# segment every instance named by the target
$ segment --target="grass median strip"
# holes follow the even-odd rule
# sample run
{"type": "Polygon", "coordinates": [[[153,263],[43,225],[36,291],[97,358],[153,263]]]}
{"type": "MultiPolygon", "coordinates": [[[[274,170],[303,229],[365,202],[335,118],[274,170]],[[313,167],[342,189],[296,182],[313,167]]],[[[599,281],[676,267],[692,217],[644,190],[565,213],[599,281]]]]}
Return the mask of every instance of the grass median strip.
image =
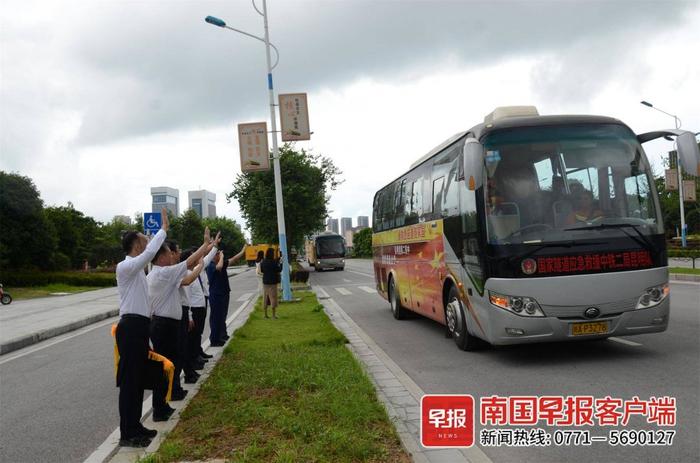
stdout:
{"type": "Polygon", "coordinates": [[[689,268],[677,267],[672,267],[668,269],[670,273],[686,274],[695,275],[700,275],[700,269],[689,268]]]}
{"type": "Polygon", "coordinates": [[[233,462],[360,462],[409,462],[408,458],[382,405],[378,402],[373,385],[353,356],[345,347],[346,339],[331,323],[312,292],[301,292],[294,295],[301,298],[300,302],[281,304],[278,310],[279,320],[265,319],[258,304],[245,326],[236,332],[219,363],[182,415],[179,423],[162,444],[158,452],[143,459],[149,462],[163,462],[222,458],[233,462]]]}
{"type": "Polygon", "coordinates": [[[102,287],[78,286],[56,283],[47,285],[34,287],[26,287],[4,288],[7,292],[11,294],[14,300],[21,300],[52,296],[54,293],[67,293],[72,294],[100,289],[104,289],[102,287]]]}

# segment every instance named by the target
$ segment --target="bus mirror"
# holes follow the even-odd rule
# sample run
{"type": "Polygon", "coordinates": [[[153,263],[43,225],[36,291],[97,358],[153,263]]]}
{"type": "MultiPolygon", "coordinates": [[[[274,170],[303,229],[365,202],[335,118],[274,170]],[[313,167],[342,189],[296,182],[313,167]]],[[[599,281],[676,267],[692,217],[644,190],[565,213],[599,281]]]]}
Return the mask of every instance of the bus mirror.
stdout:
{"type": "Polygon", "coordinates": [[[694,134],[693,132],[687,131],[676,137],[678,156],[684,171],[689,174],[695,176],[700,175],[700,150],[694,134]]]}
{"type": "Polygon", "coordinates": [[[483,147],[476,138],[468,138],[465,142],[463,151],[464,167],[464,175],[467,180],[469,190],[475,190],[481,188],[483,181],[483,147]]]}

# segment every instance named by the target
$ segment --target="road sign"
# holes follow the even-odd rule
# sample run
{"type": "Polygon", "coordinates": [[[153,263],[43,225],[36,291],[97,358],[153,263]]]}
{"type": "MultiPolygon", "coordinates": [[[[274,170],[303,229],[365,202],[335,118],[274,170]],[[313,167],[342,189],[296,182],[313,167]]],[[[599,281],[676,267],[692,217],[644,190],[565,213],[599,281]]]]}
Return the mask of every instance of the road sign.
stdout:
{"type": "Polygon", "coordinates": [[[692,180],[683,180],[683,198],[684,202],[697,202],[696,189],[696,185],[695,180],[691,179],[692,180]]]}
{"type": "Polygon", "coordinates": [[[144,213],[143,226],[144,224],[144,232],[149,235],[157,233],[160,230],[162,222],[161,213],[144,213]]]}
{"type": "Polygon", "coordinates": [[[674,167],[674,169],[665,169],[665,187],[666,191],[678,191],[678,176],[677,171],[674,167]]]}
{"type": "Polygon", "coordinates": [[[279,101],[281,128],[281,135],[282,141],[310,140],[309,116],[307,102],[307,96],[304,92],[294,94],[279,94],[279,101]]]}
{"type": "Polygon", "coordinates": [[[252,123],[238,124],[238,130],[241,170],[243,172],[268,170],[270,166],[267,130],[267,126],[266,122],[258,122],[252,123]]]}

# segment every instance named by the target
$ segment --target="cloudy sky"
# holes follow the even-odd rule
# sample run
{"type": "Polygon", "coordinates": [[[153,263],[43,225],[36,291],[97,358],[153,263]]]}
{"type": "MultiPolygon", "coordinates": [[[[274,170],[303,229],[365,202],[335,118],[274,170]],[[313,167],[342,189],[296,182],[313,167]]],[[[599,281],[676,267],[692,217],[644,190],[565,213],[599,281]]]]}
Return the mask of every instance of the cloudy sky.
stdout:
{"type": "MultiPolygon", "coordinates": [[[[343,172],[344,183],[331,196],[332,217],[370,215],[373,193],[444,139],[479,122],[496,106],[532,104],[543,114],[598,114],[621,118],[638,133],[674,125],[671,118],[639,104],[643,98],[680,117],[684,128],[700,132],[700,1],[452,1],[268,0],[271,41],[280,49],[280,62],[274,73],[276,91],[284,93],[308,92],[312,140],[296,145],[331,157],[343,172]]],[[[218,213],[241,221],[237,203],[226,204],[225,197],[240,170],[236,124],[269,119],[264,44],[203,22],[206,15],[220,16],[234,27],[262,36],[264,23],[249,1],[143,0],[116,1],[4,0],[0,7],[0,169],[32,177],[47,205],[63,205],[70,201],[79,209],[101,221],[150,209],[150,187],[164,185],[180,189],[180,203],[186,203],[188,190],[203,188],[216,192],[218,213]]],[[[645,146],[658,174],[670,142],[658,141],[645,146]]]]}

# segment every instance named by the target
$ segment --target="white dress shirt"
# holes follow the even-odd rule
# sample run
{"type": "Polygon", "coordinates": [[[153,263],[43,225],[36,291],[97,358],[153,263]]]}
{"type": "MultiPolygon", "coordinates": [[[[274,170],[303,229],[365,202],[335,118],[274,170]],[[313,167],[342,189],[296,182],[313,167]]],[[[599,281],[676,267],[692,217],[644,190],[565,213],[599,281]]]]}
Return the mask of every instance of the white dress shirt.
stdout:
{"type": "Polygon", "coordinates": [[[139,255],[134,257],[126,256],[124,260],[119,263],[116,268],[116,276],[120,303],[119,308],[120,315],[133,314],[141,315],[150,318],[151,313],[148,296],[148,290],[146,276],[144,272],[144,268],[153,258],[162,245],[167,235],[165,231],[161,229],[156,234],[150,241],[143,252],[139,255]]]}
{"type": "MultiPolygon", "coordinates": [[[[208,296],[208,288],[206,272],[203,270],[199,275],[198,279],[192,282],[189,288],[189,301],[192,307],[205,307],[206,303],[205,296],[208,296]]],[[[212,260],[218,250],[217,247],[213,247],[209,254],[204,258],[203,263],[204,263],[203,268],[206,269],[206,268],[212,260]]],[[[188,275],[193,272],[188,271],[188,275]]]]}
{"type": "Polygon", "coordinates": [[[182,311],[179,289],[183,278],[187,275],[187,262],[183,261],[175,265],[165,266],[160,266],[154,265],[147,277],[149,298],[151,310],[153,315],[179,320],[182,318],[182,311]]]}

